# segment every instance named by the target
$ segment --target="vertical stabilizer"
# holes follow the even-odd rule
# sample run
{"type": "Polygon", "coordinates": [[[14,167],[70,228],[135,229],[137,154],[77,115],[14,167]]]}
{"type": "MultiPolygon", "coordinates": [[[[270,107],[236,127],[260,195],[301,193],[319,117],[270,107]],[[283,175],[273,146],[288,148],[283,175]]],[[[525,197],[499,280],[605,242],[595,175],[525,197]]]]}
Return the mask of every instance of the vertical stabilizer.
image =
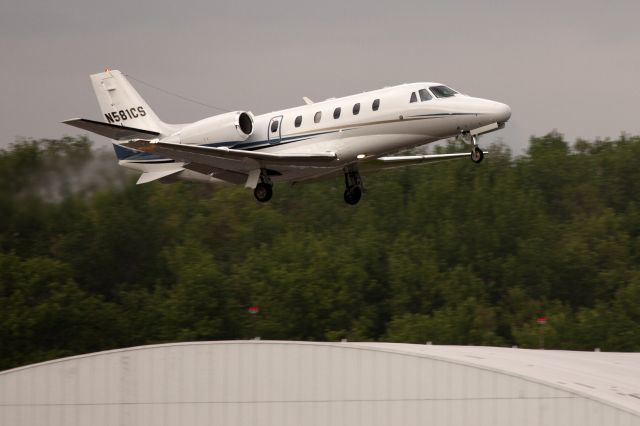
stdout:
{"type": "Polygon", "coordinates": [[[163,137],[173,133],[173,127],[161,121],[158,117],[121,72],[117,70],[106,70],[105,72],[94,74],[90,76],[93,88],[97,97],[99,105],[105,121],[110,124],[119,125],[157,132],[163,137]]]}

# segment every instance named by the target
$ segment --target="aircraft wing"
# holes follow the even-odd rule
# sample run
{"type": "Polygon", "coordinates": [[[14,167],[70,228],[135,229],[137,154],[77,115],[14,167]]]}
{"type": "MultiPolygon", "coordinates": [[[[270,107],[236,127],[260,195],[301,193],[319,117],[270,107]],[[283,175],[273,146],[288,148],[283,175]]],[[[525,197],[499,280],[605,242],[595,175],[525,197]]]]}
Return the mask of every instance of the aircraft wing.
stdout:
{"type": "MultiPolygon", "coordinates": [[[[438,154],[407,156],[390,156],[368,159],[364,159],[359,163],[362,171],[368,171],[383,170],[421,164],[428,164],[465,158],[470,159],[470,153],[466,152],[464,153],[438,154]]],[[[486,150],[483,154],[487,154],[486,150]]]]}
{"type": "MultiPolygon", "coordinates": [[[[356,163],[360,172],[365,173],[373,173],[380,171],[422,164],[430,164],[460,159],[470,159],[470,152],[463,153],[443,154],[407,156],[390,156],[375,158],[368,158],[360,160],[356,163]]],[[[319,181],[337,177],[344,173],[342,169],[334,170],[329,172],[319,169],[317,174],[307,177],[301,180],[308,181],[319,181]]],[[[482,152],[486,155],[488,151],[482,152]]]]}
{"type": "Polygon", "coordinates": [[[120,141],[136,139],[153,139],[158,137],[159,133],[152,131],[117,125],[86,119],[76,118],[74,119],[66,120],[61,123],[70,125],[111,139],[120,141]]]}
{"type": "Polygon", "coordinates": [[[137,140],[122,145],[185,163],[193,163],[211,167],[215,169],[243,173],[247,173],[258,168],[299,167],[316,167],[323,168],[330,167],[330,163],[337,159],[337,155],[333,152],[297,154],[293,153],[281,154],[258,151],[240,150],[223,147],[210,147],[198,145],[192,145],[161,142],[153,143],[142,140],[137,140]]]}

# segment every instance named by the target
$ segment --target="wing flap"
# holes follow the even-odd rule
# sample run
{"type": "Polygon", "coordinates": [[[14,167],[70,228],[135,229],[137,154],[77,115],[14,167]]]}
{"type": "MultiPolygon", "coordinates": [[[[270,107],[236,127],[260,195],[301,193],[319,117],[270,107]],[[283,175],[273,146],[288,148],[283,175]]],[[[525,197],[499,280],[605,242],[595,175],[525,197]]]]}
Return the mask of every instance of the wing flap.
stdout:
{"type": "Polygon", "coordinates": [[[334,152],[300,154],[292,153],[283,154],[231,149],[227,148],[180,144],[161,142],[154,143],[138,140],[124,145],[139,150],[155,154],[181,162],[196,163],[226,170],[245,173],[260,167],[278,166],[299,167],[330,167],[331,163],[338,159],[334,152]]]}
{"type": "Polygon", "coordinates": [[[149,140],[157,138],[160,134],[160,133],[152,131],[124,126],[120,126],[92,120],[80,118],[74,118],[76,119],[65,120],[62,123],[82,129],[111,139],[121,141],[139,139],[149,140]]]}

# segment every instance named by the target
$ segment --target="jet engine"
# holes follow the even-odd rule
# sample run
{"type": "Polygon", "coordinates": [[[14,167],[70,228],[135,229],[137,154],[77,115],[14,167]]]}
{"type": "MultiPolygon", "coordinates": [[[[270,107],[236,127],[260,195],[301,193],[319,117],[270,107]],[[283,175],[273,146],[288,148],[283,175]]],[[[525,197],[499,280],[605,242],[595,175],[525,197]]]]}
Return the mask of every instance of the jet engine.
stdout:
{"type": "Polygon", "coordinates": [[[167,142],[186,144],[209,144],[227,142],[240,142],[245,140],[253,133],[254,123],[252,112],[235,111],[206,118],[196,122],[187,125],[179,131],[163,140],[167,142]]]}

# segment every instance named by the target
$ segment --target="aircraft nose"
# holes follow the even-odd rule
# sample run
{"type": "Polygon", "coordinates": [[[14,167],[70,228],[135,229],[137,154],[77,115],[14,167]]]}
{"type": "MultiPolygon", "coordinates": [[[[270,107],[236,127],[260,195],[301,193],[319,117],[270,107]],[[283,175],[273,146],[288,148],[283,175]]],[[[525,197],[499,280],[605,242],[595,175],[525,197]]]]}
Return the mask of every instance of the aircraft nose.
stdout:
{"type": "Polygon", "coordinates": [[[497,122],[500,123],[504,123],[506,122],[510,119],[511,115],[511,109],[508,105],[501,103],[496,103],[496,110],[497,122]]]}

